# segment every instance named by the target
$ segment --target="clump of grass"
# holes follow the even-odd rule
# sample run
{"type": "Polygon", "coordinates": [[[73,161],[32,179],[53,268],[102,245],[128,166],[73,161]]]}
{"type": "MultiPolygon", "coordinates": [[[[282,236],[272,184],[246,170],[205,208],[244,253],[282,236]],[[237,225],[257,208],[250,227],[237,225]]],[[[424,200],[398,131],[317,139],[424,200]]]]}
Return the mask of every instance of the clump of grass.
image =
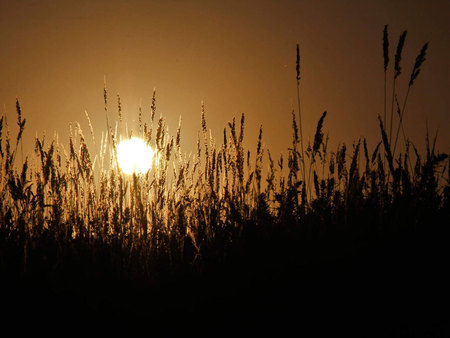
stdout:
{"type": "MultiPolygon", "coordinates": [[[[71,129],[68,154],[55,136],[51,141],[35,138],[35,153],[25,158],[18,170],[15,160],[25,124],[18,99],[16,107],[19,131],[13,147],[7,129],[6,116],[0,118],[0,150],[1,160],[0,183],[0,238],[3,261],[20,256],[20,270],[26,270],[33,266],[45,267],[51,270],[72,260],[74,256],[88,252],[89,261],[108,266],[120,275],[137,276],[152,279],[162,271],[179,271],[186,268],[202,270],[219,262],[225,262],[238,253],[256,248],[252,243],[255,237],[268,244],[276,233],[293,247],[344,232],[352,231],[366,238],[379,238],[415,220],[425,220],[432,214],[440,212],[449,206],[448,154],[438,153],[428,139],[426,156],[420,155],[413,143],[408,143],[407,151],[396,156],[385,118],[379,117],[380,141],[371,149],[364,138],[354,144],[351,159],[347,160],[351,149],[341,143],[335,151],[330,151],[324,131],[326,112],[319,119],[312,145],[304,150],[299,95],[300,65],[299,48],[297,44],[297,87],[299,118],[292,112],[292,146],[288,149],[287,168],[282,154],[276,163],[263,144],[263,127],[260,128],[255,150],[243,149],[245,114],[241,115],[239,127],[234,117],[224,130],[221,144],[208,132],[206,106],[201,107],[197,152],[191,156],[183,154],[181,142],[181,119],[175,135],[170,134],[163,116],[156,118],[156,94],[154,90],[150,110],[139,109],[139,133],[156,152],[151,170],[144,174],[125,175],[118,167],[116,145],[123,136],[121,126],[122,108],[118,95],[118,121],[113,129],[109,117],[106,83],[104,89],[104,99],[107,129],[100,138],[98,154],[92,154],[79,124],[71,129]],[[409,145],[416,151],[415,165],[410,164],[409,145]],[[368,215],[357,230],[350,229],[368,215]],[[265,180],[262,171],[266,165],[268,170],[265,180]],[[406,219],[399,221],[399,215],[406,215],[406,219]],[[379,151],[382,142],[384,152],[379,151]]],[[[401,71],[400,64],[402,50],[406,35],[406,30],[400,38],[395,59],[393,86],[401,71]]],[[[417,57],[407,92],[416,80],[426,55],[427,43],[417,57]]],[[[385,27],[383,42],[386,74],[388,59],[387,27],[385,27]]],[[[401,126],[406,103],[406,97],[399,117],[401,126]]],[[[91,136],[95,141],[93,128],[89,122],[91,136]]],[[[390,133],[393,126],[391,113],[390,133]]]]}
{"type": "Polygon", "coordinates": [[[397,128],[393,152],[395,154],[400,128],[402,128],[405,143],[406,145],[407,141],[404,131],[403,126],[403,119],[406,107],[406,103],[412,86],[417,78],[420,72],[422,64],[425,60],[426,52],[428,48],[428,43],[425,43],[418,55],[411,74],[410,79],[402,108],[401,111],[399,108],[399,124],[397,128]]]}

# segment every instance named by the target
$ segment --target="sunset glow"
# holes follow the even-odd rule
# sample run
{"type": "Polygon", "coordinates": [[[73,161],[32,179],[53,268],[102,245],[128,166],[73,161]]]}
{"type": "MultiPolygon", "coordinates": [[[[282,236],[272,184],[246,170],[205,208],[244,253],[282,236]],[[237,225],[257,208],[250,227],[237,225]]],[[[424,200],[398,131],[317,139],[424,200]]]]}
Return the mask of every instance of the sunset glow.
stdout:
{"type": "Polygon", "coordinates": [[[140,138],[132,137],[131,139],[127,139],[121,142],[117,147],[117,154],[119,166],[121,170],[125,173],[130,175],[134,173],[145,173],[151,169],[154,153],[152,148],[146,144],[144,140],[140,138]]]}
{"type": "Polygon", "coordinates": [[[450,274],[446,275],[450,260],[450,0],[380,0],[376,1],[308,0],[165,0],[0,0],[0,323],[4,332],[19,332],[25,335],[155,337],[286,337],[290,336],[347,337],[450,337],[450,274]]]}

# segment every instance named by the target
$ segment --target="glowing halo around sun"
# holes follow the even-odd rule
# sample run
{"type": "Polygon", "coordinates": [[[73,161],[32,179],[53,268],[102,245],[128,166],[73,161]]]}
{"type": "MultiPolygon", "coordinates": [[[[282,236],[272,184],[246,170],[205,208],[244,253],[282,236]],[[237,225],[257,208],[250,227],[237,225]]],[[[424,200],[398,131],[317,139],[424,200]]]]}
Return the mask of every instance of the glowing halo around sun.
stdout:
{"type": "Polygon", "coordinates": [[[133,137],[132,138],[124,140],[119,143],[117,147],[117,158],[120,169],[125,173],[130,175],[134,173],[139,174],[145,173],[151,169],[154,155],[153,149],[149,146],[146,143],[142,138],[133,137]]]}

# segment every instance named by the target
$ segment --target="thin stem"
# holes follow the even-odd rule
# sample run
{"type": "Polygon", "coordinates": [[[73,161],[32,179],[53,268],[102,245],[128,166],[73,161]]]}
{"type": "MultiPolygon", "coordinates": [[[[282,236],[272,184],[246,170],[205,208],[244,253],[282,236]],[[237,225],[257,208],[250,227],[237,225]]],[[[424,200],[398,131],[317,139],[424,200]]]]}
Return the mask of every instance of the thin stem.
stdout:
{"type": "Polygon", "coordinates": [[[395,94],[395,89],[396,79],[394,76],[393,83],[392,101],[391,106],[391,113],[389,131],[389,144],[391,144],[392,137],[393,121],[394,102],[395,94]]]}
{"type": "Polygon", "coordinates": [[[385,126],[386,124],[386,100],[387,102],[386,87],[387,87],[386,84],[386,70],[384,73],[384,118],[383,122],[385,126]]]}
{"type": "MultiPolygon", "coordinates": [[[[383,123],[386,128],[387,125],[386,120],[387,108],[386,110],[387,98],[387,73],[385,69],[384,74],[384,116],[383,123]]],[[[385,159],[383,156],[383,167],[385,164],[385,159]]]]}
{"type": "MultiPolygon", "coordinates": [[[[300,86],[299,79],[297,79],[297,99],[299,115],[299,124],[300,136],[301,154],[302,158],[303,176],[303,181],[304,189],[307,189],[306,182],[305,170],[304,153],[303,141],[302,130],[301,110],[300,99],[300,86]]],[[[307,194],[304,195],[307,196],[307,194]]]]}
{"type": "Polygon", "coordinates": [[[393,157],[395,154],[397,144],[400,128],[401,127],[405,141],[406,144],[406,136],[404,130],[403,123],[402,123],[407,101],[411,86],[408,86],[408,88],[403,105],[399,118],[399,124],[396,132],[396,136],[394,144],[393,153],[393,157]]]}

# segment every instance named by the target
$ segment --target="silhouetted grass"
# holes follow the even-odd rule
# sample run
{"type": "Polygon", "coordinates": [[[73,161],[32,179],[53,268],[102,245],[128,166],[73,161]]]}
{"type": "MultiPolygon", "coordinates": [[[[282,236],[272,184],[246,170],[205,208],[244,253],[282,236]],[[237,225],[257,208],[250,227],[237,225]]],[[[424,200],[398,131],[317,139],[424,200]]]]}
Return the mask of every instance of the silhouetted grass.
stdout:
{"type": "MultiPolygon", "coordinates": [[[[0,266],[3,281],[2,290],[8,294],[8,318],[53,328],[96,328],[103,333],[122,328],[126,334],[141,329],[160,334],[222,335],[268,331],[279,334],[298,321],[302,331],[321,332],[363,327],[363,335],[389,335],[389,330],[396,325],[398,330],[416,328],[409,320],[425,314],[410,309],[427,309],[429,315],[438,309],[415,288],[422,287],[430,294],[444,289],[443,269],[449,260],[444,248],[448,239],[450,200],[449,158],[427,140],[426,154],[421,155],[409,140],[404,151],[396,155],[391,143],[392,112],[388,138],[384,119],[379,118],[380,142],[371,150],[364,138],[349,148],[343,143],[333,151],[328,148],[328,137],[324,139],[325,112],[319,120],[312,145],[303,148],[302,131],[292,113],[293,137],[286,164],[282,156],[276,162],[262,145],[263,128],[259,134],[254,157],[243,145],[245,117],[241,116],[239,126],[234,118],[224,130],[223,142],[219,143],[208,132],[205,110],[202,106],[196,154],[184,156],[180,143],[181,121],[175,136],[169,134],[163,117],[156,118],[156,97],[154,91],[148,124],[141,109],[139,133],[156,151],[152,169],[145,174],[127,176],[117,167],[116,142],[129,136],[128,130],[123,131],[121,102],[118,95],[118,123],[111,127],[106,84],[104,94],[107,130],[96,143],[90,122],[90,133],[99,150],[92,155],[79,124],[71,130],[68,152],[56,139],[35,139],[35,153],[24,158],[20,170],[17,155],[25,123],[17,100],[18,136],[12,141],[4,116],[0,121],[0,266]],[[353,322],[348,323],[342,314],[344,303],[354,308],[348,313],[353,322]],[[399,314],[386,304],[392,301],[398,308],[399,314]],[[263,177],[263,166],[267,166],[267,176],[263,177]],[[413,160],[410,153],[411,146],[416,154],[413,160]],[[244,331],[237,331],[241,324],[246,325],[244,331]]],[[[395,80],[400,74],[400,61],[406,30],[397,46],[393,92],[395,97],[395,80]]],[[[416,61],[408,90],[419,73],[426,51],[426,44],[416,61]]],[[[385,73],[388,65],[387,30],[384,34],[385,73]]],[[[297,45],[297,86],[299,82],[299,50],[297,45]]],[[[400,127],[407,99],[398,118],[400,127]]]]}

